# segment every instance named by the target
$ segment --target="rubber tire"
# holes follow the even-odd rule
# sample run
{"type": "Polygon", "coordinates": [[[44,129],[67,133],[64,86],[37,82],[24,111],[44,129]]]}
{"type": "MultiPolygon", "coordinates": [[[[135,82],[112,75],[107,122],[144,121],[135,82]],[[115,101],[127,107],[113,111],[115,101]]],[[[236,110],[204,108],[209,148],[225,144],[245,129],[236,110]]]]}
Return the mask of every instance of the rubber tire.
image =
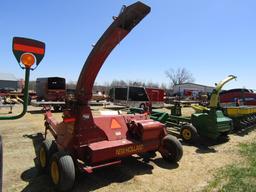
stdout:
{"type": "Polygon", "coordinates": [[[160,150],[160,152],[164,160],[171,163],[175,163],[179,161],[182,158],[183,154],[183,149],[181,144],[177,138],[171,135],[166,135],[162,140],[162,146],[161,146],[163,149],[162,153],[160,150]],[[168,154],[166,154],[166,151],[168,151],[168,154]]]}
{"type": "Polygon", "coordinates": [[[55,161],[57,162],[59,173],[60,174],[59,183],[57,184],[54,183],[52,178],[51,171],[50,172],[51,180],[56,190],[62,192],[71,191],[75,182],[75,175],[76,175],[74,162],[71,156],[66,153],[62,151],[59,151],[52,156],[50,164],[50,170],[51,168],[52,162],[55,161]]]}
{"type": "Polygon", "coordinates": [[[50,160],[52,155],[58,151],[58,149],[56,144],[53,140],[49,140],[47,139],[45,140],[44,140],[39,148],[39,149],[37,153],[38,165],[39,171],[43,172],[47,172],[49,167],[50,160]],[[43,147],[46,153],[46,164],[44,168],[41,164],[40,157],[40,151],[42,147],[43,147]]]}
{"type": "Polygon", "coordinates": [[[183,141],[187,142],[188,143],[193,143],[193,144],[197,142],[199,138],[199,136],[195,127],[191,124],[187,124],[182,126],[180,131],[180,135],[183,141]],[[191,135],[191,138],[189,139],[184,137],[183,132],[185,129],[189,131],[190,131],[191,135]]]}

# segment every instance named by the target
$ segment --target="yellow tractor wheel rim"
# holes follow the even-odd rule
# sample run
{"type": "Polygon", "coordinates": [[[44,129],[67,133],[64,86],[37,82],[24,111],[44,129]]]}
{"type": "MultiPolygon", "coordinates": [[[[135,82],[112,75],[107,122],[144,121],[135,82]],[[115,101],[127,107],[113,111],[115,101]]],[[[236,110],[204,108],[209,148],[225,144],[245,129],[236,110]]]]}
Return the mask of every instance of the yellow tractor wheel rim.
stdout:
{"type": "Polygon", "coordinates": [[[46,152],[44,148],[45,147],[41,147],[40,149],[39,158],[41,167],[44,168],[46,167],[46,152]]]}
{"type": "Polygon", "coordinates": [[[59,179],[60,175],[59,174],[59,170],[58,165],[56,161],[52,161],[51,166],[51,177],[54,184],[57,185],[59,183],[59,179]]]}
{"type": "Polygon", "coordinates": [[[191,139],[192,135],[190,130],[189,129],[185,129],[182,131],[182,135],[184,139],[189,140],[191,139]]]}

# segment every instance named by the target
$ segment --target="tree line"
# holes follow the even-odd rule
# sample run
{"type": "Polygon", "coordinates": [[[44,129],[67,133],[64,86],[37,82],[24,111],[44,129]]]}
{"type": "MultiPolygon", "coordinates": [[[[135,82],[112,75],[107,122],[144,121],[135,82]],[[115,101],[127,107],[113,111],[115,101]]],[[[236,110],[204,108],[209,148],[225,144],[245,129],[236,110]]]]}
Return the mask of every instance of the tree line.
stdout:
{"type": "MultiPolygon", "coordinates": [[[[128,80],[130,81],[118,80],[114,80],[111,82],[106,82],[102,84],[104,85],[98,85],[97,81],[94,85],[93,90],[95,92],[99,91],[103,92],[108,93],[111,87],[133,86],[141,86],[146,87],[157,88],[166,89],[164,90],[172,89],[175,85],[179,84],[188,83],[193,83],[195,80],[191,72],[190,72],[185,68],[177,68],[176,70],[171,68],[171,69],[165,71],[165,74],[169,81],[165,83],[161,83],[161,84],[149,81],[147,82],[140,81],[136,81],[128,80]]],[[[76,87],[76,82],[74,81],[70,81],[66,83],[66,88],[69,89],[75,89],[76,87]]],[[[30,81],[29,84],[29,90],[36,90],[36,81],[30,81]]]]}

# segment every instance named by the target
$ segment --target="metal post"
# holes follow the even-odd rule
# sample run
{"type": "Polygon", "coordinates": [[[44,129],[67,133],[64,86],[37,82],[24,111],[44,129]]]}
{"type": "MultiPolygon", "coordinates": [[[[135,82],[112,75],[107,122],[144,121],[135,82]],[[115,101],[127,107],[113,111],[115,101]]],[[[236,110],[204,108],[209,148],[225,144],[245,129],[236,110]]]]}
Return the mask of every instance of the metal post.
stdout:
{"type": "Polygon", "coordinates": [[[25,86],[24,91],[23,106],[23,110],[19,115],[13,116],[0,116],[0,120],[13,120],[18,119],[22,117],[26,114],[27,110],[28,101],[29,97],[28,88],[29,84],[30,68],[26,68],[25,71],[25,86]]]}

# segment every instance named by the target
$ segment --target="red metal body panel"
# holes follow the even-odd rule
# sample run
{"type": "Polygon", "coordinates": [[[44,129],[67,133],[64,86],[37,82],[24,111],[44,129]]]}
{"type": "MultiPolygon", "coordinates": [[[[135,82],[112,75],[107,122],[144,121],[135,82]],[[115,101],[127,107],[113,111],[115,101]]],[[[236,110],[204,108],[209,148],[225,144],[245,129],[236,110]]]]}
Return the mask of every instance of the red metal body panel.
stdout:
{"type": "Polygon", "coordinates": [[[117,117],[117,115],[115,116],[105,116],[95,117],[94,120],[95,124],[106,133],[107,139],[110,141],[124,139],[126,138],[126,135],[128,130],[124,117],[119,115],[117,117]]]}
{"type": "Polygon", "coordinates": [[[157,150],[159,147],[159,141],[161,140],[152,140],[145,142],[135,142],[130,140],[124,139],[120,140],[112,141],[103,141],[95,143],[90,144],[88,147],[89,147],[91,156],[90,157],[90,161],[92,164],[106,161],[111,160],[118,159],[132,155],[132,154],[143,153],[143,152],[157,150]]]}
{"type": "Polygon", "coordinates": [[[136,115],[130,114],[128,114],[124,116],[125,119],[127,123],[129,123],[136,120],[145,120],[149,119],[150,120],[148,116],[144,114],[134,114],[136,115]]]}
{"type": "Polygon", "coordinates": [[[150,140],[160,140],[161,136],[163,136],[163,131],[161,131],[165,128],[163,124],[150,119],[151,120],[145,120],[135,121],[135,123],[137,127],[136,129],[138,132],[137,134],[139,135],[141,140],[143,141],[150,140]]]}
{"type": "Polygon", "coordinates": [[[236,100],[239,99],[241,104],[246,105],[256,105],[256,93],[252,92],[249,92],[249,90],[244,89],[235,89],[233,90],[229,90],[220,94],[220,103],[223,104],[236,104],[236,100]]]}

